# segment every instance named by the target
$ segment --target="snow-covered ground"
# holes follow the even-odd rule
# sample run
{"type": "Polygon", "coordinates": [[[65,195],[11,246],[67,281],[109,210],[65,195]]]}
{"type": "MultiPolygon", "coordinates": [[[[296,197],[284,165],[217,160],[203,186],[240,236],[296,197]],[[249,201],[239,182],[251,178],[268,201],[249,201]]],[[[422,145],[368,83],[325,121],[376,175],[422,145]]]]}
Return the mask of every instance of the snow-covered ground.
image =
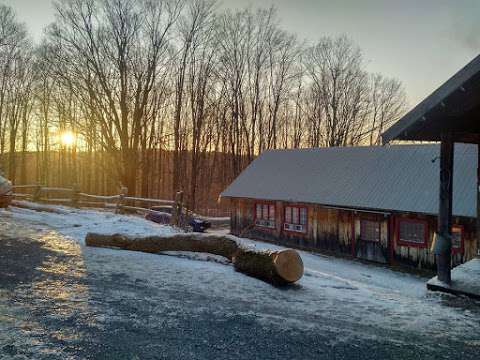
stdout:
{"type": "MultiPolygon", "coordinates": [[[[82,316],[94,318],[96,332],[113,331],[112,339],[102,339],[109,345],[123,328],[134,328],[151,339],[150,344],[162,346],[168,355],[178,351],[178,358],[252,358],[253,354],[262,358],[303,358],[349,358],[407,358],[473,358],[480,353],[480,306],[470,300],[426,291],[424,277],[394,271],[384,267],[300,251],[305,267],[305,274],[298,284],[286,289],[280,289],[234,271],[233,267],[216,261],[199,261],[207,258],[166,256],[84,247],[84,239],[87,232],[120,233],[136,235],[173,234],[176,230],[168,226],[157,225],[136,216],[116,215],[110,212],[54,207],[58,213],[41,212],[16,208],[0,211],[0,229],[3,235],[28,237],[40,241],[44,247],[56,252],[72,254],[76,259],[74,264],[64,259],[42,263],[40,269],[51,267],[59,271],[73,271],[83,284],[66,291],[68,303],[73,302],[82,316]],[[68,262],[59,270],[57,262],[68,262]]],[[[132,343],[125,353],[148,359],[148,351],[132,343]]],[[[13,333],[18,330],[26,339],[33,334],[11,327],[10,337],[0,339],[0,343],[20,341],[13,333]]],[[[261,248],[279,248],[273,245],[244,239],[245,243],[261,248]]],[[[40,306],[36,300],[29,296],[30,308],[40,306]]],[[[0,316],[6,316],[5,304],[0,303],[0,316]]],[[[81,316],[71,309],[67,316],[81,316]]],[[[49,291],[42,289],[42,296],[48,296],[49,291]]],[[[105,351],[110,354],[116,343],[105,351]]]]}
{"type": "Polygon", "coordinates": [[[108,210],[101,210],[79,209],[62,206],[44,205],[39,206],[34,203],[28,202],[21,202],[32,209],[20,208],[12,207],[8,210],[3,210],[0,215],[7,219],[26,221],[36,228],[44,229],[46,227],[53,229],[83,245],[87,232],[94,232],[106,234],[118,233],[137,236],[156,234],[168,235],[176,232],[172,227],[158,224],[146,220],[140,216],[120,215],[108,210]],[[36,208],[41,209],[52,209],[53,212],[38,211],[32,210],[36,208]]]}

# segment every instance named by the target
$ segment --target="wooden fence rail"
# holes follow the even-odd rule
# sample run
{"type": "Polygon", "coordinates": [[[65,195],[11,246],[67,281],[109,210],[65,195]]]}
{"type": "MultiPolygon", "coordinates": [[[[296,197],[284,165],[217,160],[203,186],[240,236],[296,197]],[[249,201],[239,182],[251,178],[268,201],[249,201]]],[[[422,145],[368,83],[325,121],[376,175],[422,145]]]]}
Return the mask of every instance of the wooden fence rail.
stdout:
{"type": "MultiPolygon", "coordinates": [[[[205,220],[207,217],[195,214],[184,206],[182,193],[177,194],[176,200],[155,199],[127,196],[128,190],[123,187],[120,194],[108,196],[102,195],[93,195],[80,192],[76,185],[71,188],[53,187],[47,187],[38,184],[34,185],[13,185],[13,198],[21,200],[32,200],[30,201],[64,205],[76,207],[91,207],[111,209],[118,213],[129,212],[144,213],[157,212],[149,208],[153,205],[164,205],[172,207],[171,216],[172,220],[172,224],[184,228],[187,224],[185,219],[192,215],[205,220]],[[31,192],[24,192],[29,190],[31,192]]],[[[215,219],[207,218],[213,223],[220,225],[228,222],[226,217],[215,219]]]]}

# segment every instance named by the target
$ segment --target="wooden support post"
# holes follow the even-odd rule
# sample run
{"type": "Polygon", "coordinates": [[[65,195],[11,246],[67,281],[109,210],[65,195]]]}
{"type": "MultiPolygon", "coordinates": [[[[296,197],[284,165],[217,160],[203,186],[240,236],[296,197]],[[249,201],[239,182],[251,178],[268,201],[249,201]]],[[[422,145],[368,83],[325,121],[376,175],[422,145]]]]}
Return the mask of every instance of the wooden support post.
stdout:
{"type": "Polygon", "coordinates": [[[476,227],[477,249],[477,256],[480,256],[480,143],[476,146],[478,147],[477,154],[477,212],[476,227]]]}
{"type": "Polygon", "coordinates": [[[74,184],[72,188],[71,199],[71,203],[72,207],[78,207],[79,201],[79,192],[80,194],[79,186],[78,184],[74,184]]]}
{"type": "Polygon", "coordinates": [[[128,188],[126,187],[121,187],[120,193],[116,207],[116,213],[119,214],[123,213],[123,207],[125,202],[125,198],[128,194],[128,188]]]}
{"type": "Polygon", "coordinates": [[[34,189],[32,197],[33,202],[39,202],[41,200],[42,186],[43,185],[37,184],[34,189]]]}
{"type": "Polygon", "coordinates": [[[352,211],[351,214],[351,254],[355,259],[357,251],[356,250],[356,235],[355,218],[356,216],[355,211],[352,211]]]}
{"type": "Polygon", "coordinates": [[[388,237],[387,235],[388,243],[388,260],[390,265],[395,265],[395,219],[393,214],[388,215],[388,237]]]}
{"type": "Polygon", "coordinates": [[[447,284],[451,284],[451,237],[453,198],[453,185],[454,143],[451,134],[442,135],[440,154],[440,182],[439,205],[438,226],[437,237],[434,248],[434,253],[436,257],[437,267],[437,279],[447,284]]]}
{"type": "Polygon", "coordinates": [[[173,210],[172,222],[172,226],[173,225],[180,227],[182,224],[182,219],[183,199],[183,193],[182,191],[178,191],[175,196],[175,202],[173,210]]]}

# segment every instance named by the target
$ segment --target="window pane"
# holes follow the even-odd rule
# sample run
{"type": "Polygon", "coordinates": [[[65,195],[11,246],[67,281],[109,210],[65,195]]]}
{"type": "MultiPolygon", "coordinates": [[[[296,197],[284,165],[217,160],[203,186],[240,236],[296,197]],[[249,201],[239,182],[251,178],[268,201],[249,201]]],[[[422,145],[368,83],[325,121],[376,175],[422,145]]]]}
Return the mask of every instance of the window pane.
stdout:
{"type": "Polygon", "coordinates": [[[275,220],[275,207],[274,205],[270,205],[269,212],[269,219],[271,220],[275,220]]]}
{"type": "Polygon", "coordinates": [[[261,204],[256,204],[256,219],[261,219],[262,217],[262,208],[261,204]]]}
{"type": "Polygon", "coordinates": [[[456,249],[461,249],[462,245],[462,228],[458,227],[453,227],[452,230],[452,247],[456,249]]]}
{"type": "Polygon", "coordinates": [[[295,224],[299,224],[299,209],[295,207],[293,207],[292,210],[292,223],[295,224]]]}
{"type": "Polygon", "coordinates": [[[426,226],[423,222],[404,221],[400,221],[399,231],[400,235],[400,240],[409,242],[422,244],[425,243],[425,234],[426,226]]]}
{"type": "Polygon", "coordinates": [[[307,209],[305,208],[301,208],[300,211],[300,224],[303,225],[307,225],[307,209]]]}
{"type": "Polygon", "coordinates": [[[292,223],[292,215],[291,217],[292,208],[290,207],[286,207],[285,210],[285,222],[288,223],[292,223]]]}
{"type": "Polygon", "coordinates": [[[368,241],[379,242],[380,240],[380,223],[376,221],[365,220],[361,220],[361,231],[360,238],[363,240],[368,241]]]}
{"type": "Polygon", "coordinates": [[[268,205],[264,205],[262,206],[263,208],[263,213],[262,217],[264,220],[268,220],[268,209],[269,209],[268,205]]]}

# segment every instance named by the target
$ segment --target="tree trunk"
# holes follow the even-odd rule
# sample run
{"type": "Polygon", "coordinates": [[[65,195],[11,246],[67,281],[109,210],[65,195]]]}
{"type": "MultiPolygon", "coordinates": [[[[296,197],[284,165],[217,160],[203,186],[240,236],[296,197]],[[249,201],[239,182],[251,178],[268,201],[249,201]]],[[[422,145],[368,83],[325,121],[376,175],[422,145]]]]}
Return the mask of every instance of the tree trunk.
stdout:
{"type": "Polygon", "coordinates": [[[278,251],[258,250],[242,246],[234,236],[221,236],[208,234],[184,233],[168,236],[155,236],[140,238],[133,238],[118,234],[112,235],[107,235],[88,233],[86,237],[86,245],[96,247],[111,247],[134,251],[138,251],[150,253],[156,253],[164,251],[184,251],[208,253],[222,256],[232,261],[236,271],[260,279],[277,286],[287,285],[298,281],[303,275],[303,261],[296,250],[289,249],[278,251]]]}
{"type": "Polygon", "coordinates": [[[123,169],[123,174],[122,185],[128,189],[128,195],[132,196],[136,195],[138,163],[137,151],[130,148],[123,150],[123,160],[122,158],[124,164],[123,169]]]}

